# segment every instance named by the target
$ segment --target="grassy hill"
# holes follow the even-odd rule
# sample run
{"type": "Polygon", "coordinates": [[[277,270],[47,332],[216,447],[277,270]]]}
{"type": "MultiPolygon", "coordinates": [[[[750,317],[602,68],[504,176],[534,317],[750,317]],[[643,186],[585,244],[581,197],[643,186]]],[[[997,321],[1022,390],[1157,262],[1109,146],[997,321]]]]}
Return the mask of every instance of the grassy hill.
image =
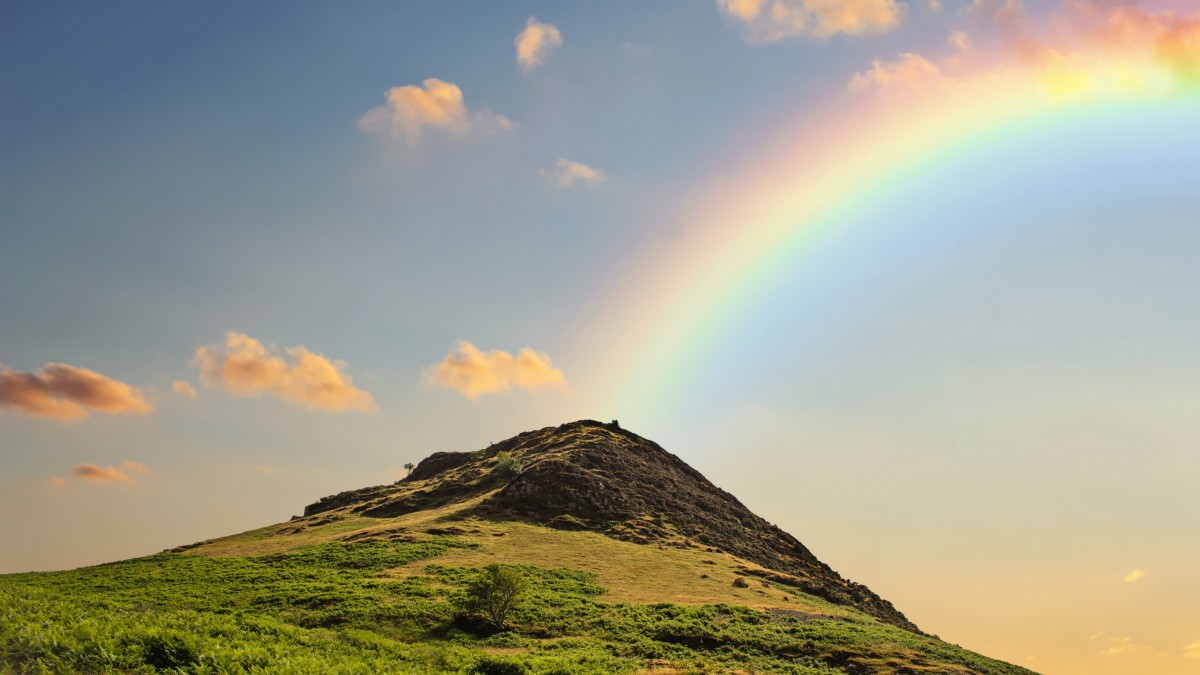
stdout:
{"type": "Polygon", "coordinates": [[[580,422],[521,435],[476,453],[439,453],[422,462],[406,481],[329,497],[309,507],[303,518],[142,558],[64,572],[0,575],[0,663],[7,672],[594,673],[1030,673],[1022,668],[980,656],[922,633],[887,602],[824,566],[795,540],[766,524],[668,452],[615,426],[580,422]],[[514,566],[529,584],[505,631],[488,628],[463,607],[466,588],[490,562],[514,566]]]}

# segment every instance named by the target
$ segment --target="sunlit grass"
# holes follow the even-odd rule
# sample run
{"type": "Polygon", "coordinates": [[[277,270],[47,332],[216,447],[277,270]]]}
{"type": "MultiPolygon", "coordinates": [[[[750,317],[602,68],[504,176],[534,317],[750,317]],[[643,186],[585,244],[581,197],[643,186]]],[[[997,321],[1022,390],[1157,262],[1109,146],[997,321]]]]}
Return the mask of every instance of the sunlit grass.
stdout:
{"type": "Polygon", "coordinates": [[[324,543],[258,556],[210,556],[176,552],[65,572],[0,576],[0,664],[14,672],[146,672],[174,668],[197,673],[275,671],[307,673],[396,672],[534,672],[538,673],[727,672],[831,673],[844,671],[1021,673],[1026,672],[778,586],[763,589],[806,611],[840,616],[828,620],[728,604],[685,605],[668,602],[607,601],[619,597],[603,583],[606,575],[623,583],[641,574],[647,575],[646,596],[677,591],[688,582],[668,583],[667,573],[733,576],[736,563],[717,554],[615,542],[593,534],[556,532],[525,525],[478,523],[472,534],[412,542],[324,543]],[[456,602],[480,565],[497,558],[516,558],[522,548],[531,555],[518,566],[529,582],[528,598],[509,619],[516,630],[488,636],[475,633],[456,602]],[[616,567],[634,565],[629,579],[616,574],[616,567]],[[569,569],[577,563],[600,571],[569,569]],[[653,558],[665,572],[649,569],[653,558]]]}

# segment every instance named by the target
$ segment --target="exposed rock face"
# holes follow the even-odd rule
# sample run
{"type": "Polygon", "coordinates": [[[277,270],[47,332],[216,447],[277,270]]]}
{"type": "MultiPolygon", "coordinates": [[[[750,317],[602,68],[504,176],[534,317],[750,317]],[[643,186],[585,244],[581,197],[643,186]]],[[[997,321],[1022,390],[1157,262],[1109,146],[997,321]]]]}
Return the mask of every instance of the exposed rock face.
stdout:
{"type": "Polygon", "coordinates": [[[851,605],[888,623],[919,633],[918,629],[888,602],[864,586],[844,579],[817,558],[795,538],[756,515],[674,455],[650,441],[616,426],[592,421],[581,421],[525,433],[477,452],[437,453],[425,459],[400,484],[347,492],[323,499],[305,509],[305,516],[343,507],[366,516],[389,517],[474,499],[469,515],[536,522],[563,529],[587,529],[638,543],[718,549],[783,574],[761,575],[839,604],[851,605]],[[519,474],[503,478],[495,469],[499,453],[506,453],[523,465],[519,474]]]}

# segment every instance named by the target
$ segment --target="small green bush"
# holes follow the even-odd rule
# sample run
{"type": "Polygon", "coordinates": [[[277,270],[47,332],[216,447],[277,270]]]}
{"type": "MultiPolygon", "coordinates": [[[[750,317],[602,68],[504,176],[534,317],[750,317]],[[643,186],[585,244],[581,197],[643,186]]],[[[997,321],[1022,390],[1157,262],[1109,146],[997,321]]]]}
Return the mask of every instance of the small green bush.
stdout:
{"type": "Polygon", "coordinates": [[[495,473],[502,478],[511,478],[517,476],[523,470],[523,466],[520,461],[513,457],[510,453],[505,451],[498,453],[495,473]]]}
{"type": "Polygon", "coordinates": [[[466,608],[470,611],[479,614],[496,630],[503,630],[509,615],[523,599],[527,586],[524,576],[519,570],[511,566],[494,563],[484,567],[468,587],[466,595],[466,608]]]}

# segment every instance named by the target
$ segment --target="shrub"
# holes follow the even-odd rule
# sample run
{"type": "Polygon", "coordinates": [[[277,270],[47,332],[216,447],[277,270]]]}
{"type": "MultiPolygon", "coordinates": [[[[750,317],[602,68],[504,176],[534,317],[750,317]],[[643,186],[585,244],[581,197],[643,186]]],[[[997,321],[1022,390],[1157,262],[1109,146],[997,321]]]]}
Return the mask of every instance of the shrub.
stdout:
{"type": "Polygon", "coordinates": [[[467,609],[480,615],[497,630],[503,630],[509,613],[522,601],[527,585],[524,575],[514,567],[492,563],[483,568],[467,589],[467,609]]]}
{"type": "Polygon", "coordinates": [[[510,452],[498,452],[495,473],[502,478],[511,478],[521,473],[523,466],[520,461],[513,457],[510,452]]]}

